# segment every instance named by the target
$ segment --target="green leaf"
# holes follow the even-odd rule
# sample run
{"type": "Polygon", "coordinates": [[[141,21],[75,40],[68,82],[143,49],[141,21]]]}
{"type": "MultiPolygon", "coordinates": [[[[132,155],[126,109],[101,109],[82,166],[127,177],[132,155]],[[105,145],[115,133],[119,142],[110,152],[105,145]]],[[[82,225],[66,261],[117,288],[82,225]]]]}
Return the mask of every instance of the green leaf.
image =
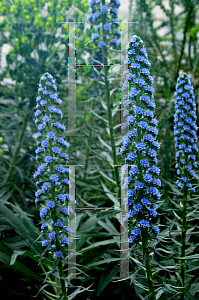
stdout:
{"type": "Polygon", "coordinates": [[[100,119],[104,121],[106,123],[108,123],[108,121],[102,117],[100,116],[92,110],[91,111],[92,113],[100,119]]]}
{"type": "Polygon", "coordinates": [[[164,292],[164,288],[160,288],[156,295],[156,300],[158,300],[164,292]]]}
{"type": "Polygon", "coordinates": [[[115,186],[116,184],[115,180],[114,180],[104,173],[103,171],[99,170],[100,174],[105,178],[109,180],[107,181],[111,181],[115,186]]]}
{"type": "Polygon", "coordinates": [[[116,265],[113,269],[113,265],[111,264],[109,264],[105,269],[101,276],[99,283],[97,292],[97,296],[101,295],[100,294],[109,283],[110,283],[112,278],[119,272],[120,268],[120,266],[116,265]]]}
{"type": "Polygon", "coordinates": [[[119,208],[120,208],[120,206],[119,202],[117,198],[113,196],[113,194],[104,184],[100,179],[101,184],[103,188],[106,193],[107,197],[109,197],[110,200],[113,201],[115,209],[116,207],[119,208]]]}
{"type": "MultiPolygon", "coordinates": [[[[11,266],[13,267],[12,268],[13,268],[20,273],[21,273],[27,276],[28,277],[35,279],[39,281],[44,281],[44,279],[40,276],[35,273],[30,269],[26,267],[22,264],[16,261],[15,260],[15,264],[11,266]]],[[[0,253],[0,261],[7,265],[9,265],[11,268],[10,264],[10,257],[5,254],[1,252],[0,253]]]]}
{"type": "Polygon", "coordinates": [[[13,265],[15,262],[18,255],[21,255],[25,253],[27,251],[23,250],[25,251],[19,250],[14,250],[14,251],[11,257],[10,264],[11,265],[13,265]]]}
{"type": "Polygon", "coordinates": [[[182,260],[195,259],[199,259],[199,254],[194,254],[196,255],[192,255],[183,257],[175,257],[178,259],[182,260]]]}
{"type": "Polygon", "coordinates": [[[96,215],[94,215],[91,217],[81,225],[78,231],[78,232],[85,231],[91,231],[94,227],[95,229],[97,222],[98,224],[98,219],[97,219],[96,215]]]}
{"type": "Polygon", "coordinates": [[[98,135],[98,138],[101,143],[107,148],[108,148],[109,151],[111,151],[111,147],[99,136],[101,135],[98,135]]]}
{"type": "Polygon", "coordinates": [[[137,265],[141,267],[145,272],[146,270],[146,269],[144,265],[136,259],[131,256],[129,256],[136,264],[137,265]]]}
{"type": "Polygon", "coordinates": [[[37,244],[32,237],[32,231],[28,231],[27,226],[25,226],[17,215],[15,214],[2,203],[0,203],[0,210],[3,214],[7,221],[12,225],[15,230],[21,237],[25,242],[34,254],[39,254],[41,253],[41,249],[40,245],[37,244]]]}
{"type": "Polygon", "coordinates": [[[162,181],[166,183],[168,184],[166,185],[169,185],[174,193],[176,195],[177,195],[181,196],[182,194],[178,188],[173,184],[172,183],[165,180],[166,179],[161,178],[162,181]]]}
{"type": "Polygon", "coordinates": [[[80,250],[80,251],[78,252],[83,253],[91,249],[98,248],[96,247],[101,247],[102,245],[106,245],[111,244],[118,243],[120,242],[120,238],[116,237],[114,239],[108,240],[103,241],[94,243],[91,245],[87,247],[80,250]]]}
{"type": "Polygon", "coordinates": [[[98,224],[102,226],[104,228],[111,234],[118,235],[120,234],[113,225],[108,218],[105,218],[106,222],[106,223],[101,220],[98,221],[98,224]]]}

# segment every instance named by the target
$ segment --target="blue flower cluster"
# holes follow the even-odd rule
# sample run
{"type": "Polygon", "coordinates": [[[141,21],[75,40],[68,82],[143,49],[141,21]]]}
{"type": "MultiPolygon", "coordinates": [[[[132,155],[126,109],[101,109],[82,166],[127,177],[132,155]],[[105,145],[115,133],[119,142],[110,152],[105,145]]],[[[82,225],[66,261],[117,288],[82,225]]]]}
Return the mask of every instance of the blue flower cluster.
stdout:
{"type": "Polygon", "coordinates": [[[150,75],[148,56],[146,50],[140,37],[134,35],[127,47],[127,55],[125,63],[128,64],[128,74],[124,71],[125,81],[124,85],[129,86],[129,90],[128,95],[124,95],[123,101],[124,107],[129,109],[124,111],[124,116],[127,116],[127,122],[123,125],[123,129],[129,127],[128,134],[124,137],[123,144],[120,150],[120,154],[124,155],[125,161],[124,170],[128,169],[128,177],[124,179],[124,183],[123,188],[128,187],[127,195],[128,199],[126,203],[131,207],[124,220],[125,221],[131,218],[129,225],[132,230],[128,243],[138,242],[143,231],[147,231],[149,237],[150,233],[155,234],[160,232],[159,228],[153,225],[153,219],[157,214],[156,210],[157,206],[156,201],[160,199],[160,193],[158,189],[162,184],[159,178],[160,170],[157,166],[158,162],[157,157],[157,150],[160,149],[160,145],[157,141],[158,130],[157,128],[158,122],[154,115],[155,106],[153,92],[153,79],[150,75]]]}
{"type": "MultiPolygon", "coordinates": [[[[103,58],[103,51],[105,47],[111,47],[117,50],[120,44],[118,40],[121,36],[120,31],[116,30],[120,25],[120,22],[117,20],[118,16],[118,11],[117,9],[121,4],[119,0],[112,0],[106,5],[102,4],[101,0],[91,0],[89,4],[90,8],[90,13],[87,18],[91,23],[93,25],[94,31],[91,36],[92,43],[93,43],[97,46],[98,50],[95,52],[93,61],[92,62],[92,72],[90,76],[94,80],[98,80],[103,81],[104,79],[101,73],[102,68],[104,63],[103,58]]],[[[90,92],[94,92],[93,97],[97,97],[101,94],[100,83],[98,82],[96,83],[95,88],[95,92],[91,86],[90,88],[90,92]]]]}
{"type": "Polygon", "coordinates": [[[66,230],[71,231],[64,226],[65,218],[63,217],[69,215],[68,203],[65,203],[66,198],[71,201],[73,201],[72,197],[69,194],[70,183],[65,173],[69,174],[69,169],[62,166],[61,165],[68,163],[68,156],[66,150],[69,146],[62,136],[66,129],[64,125],[59,122],[63,119],[62,111],[59,108],[61,101],[55,91],[57,91],[57,87],[53,78],[47,71],[41,78],[36,99],[37,102],[35,116],[35,123],[39,131],[35,136],[37,144],[36,155],[36,159],[38,166],[36,171],[33,175],[33,177],[36,181],[37,190],[35,193],[35,203],[41,204],[40,215],[42,220],[41,233],[44,238],[41,245],[44,247],[48,246],[50,251],[57,257],[62,258],[63,256],[61,249],[70,242],[65,235],[61,240],[63,231],[66,230]]]}
{"type": "Polygon", "coordinates": [[[121,37],[121,33],[117,30],[114,30],[120,26],[120,22],[117,20],[118,16],[118,11],[117,9],[121,4],[119,0],[112,0],[106,5],[102,5],[101,1],[97,0],[92,0],[89,5],[90,7],[90,14],[89,14],[87,19],[91,22],[92,25],[95,25],[95,31],[96,31],[91,37],[92,42],[96,45],[101,49],[107,46],[105,42],[102,40],[100,40],[100,36],[102,36],[101,32],[106,35],[107,39],[107,41],[109,40],[110,41],[109,46],[116,48],[119,46],[119,42],[116,38],[121,37]]]}
{"type": "Polygon", "coordinates": [[[177,82],[175,95],[176,99],[175,104],[174,126],[174,130],[176,153],[176,164],[177,174],[179,178],[176,182],[180,189],[190,189],[195,193],[195,189],[189,181],[196,176],[194,170],[197,166],[196,159],[196,153],[198,152],[197,141],[197,129],[196,122],[197,118],[196,113],[196,106],[193,86],[191,86],[191,82],[189,76],[185,72],[178,78],[177,82]]]}

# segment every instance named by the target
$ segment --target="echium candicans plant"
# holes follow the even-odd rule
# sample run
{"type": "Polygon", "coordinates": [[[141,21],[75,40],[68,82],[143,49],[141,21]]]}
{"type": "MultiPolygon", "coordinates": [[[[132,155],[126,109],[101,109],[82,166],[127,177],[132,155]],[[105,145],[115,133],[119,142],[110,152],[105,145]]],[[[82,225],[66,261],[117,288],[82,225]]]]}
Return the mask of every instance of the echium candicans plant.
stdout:
{"type": "MultiPolygon", "coordinates": [[[[121,4],[119,0],[112,0],[106,5],[105,0],[91,0],[89,4],[90,8],[90,13],[86,19],[91,22],[92,30],[91,41],[96,45],[98,49],[94,54],[92,64],[93,65],[92,70],[91,78],[94,80],[105,80],[101,75],[102,65],[107,63],[107,57],[108,53],[107,50],[108,48],[117,49],[120,43],[117,39],[121,37],[121,32],[117,30],[121,23],[118,20],[118,11],[117,9],[121,4]]],[[[95,97],[102,91],[99,89],[99,85],[97,85],[98,89],[96,91],[93,95],[95,97]]]]}
{"type": "Polygon", "coordinates": [[[159,227],[155,225],[155,218],[157,215],[157,200],[160,200],[160,193],[158,189],[162,184],[159,178],[160,170],[158,167],[157,150],[160,149],[160,144],[157,140],[158,130],[158,122],[155,116],[156,105],[154,101],[153,77],[150,74],[150,64],[145,47],[141,38],[134,35],[127,46],[127,55],[125,63],[128,64],[128,72],[123,88],[128,90],[128,95],[124,95],[123,102],[125,108],[124,113],[126,121],[123,125],[123,129],[128,128],[128,133],[123,139],[123,144],[119,152],[124,156],[123,176],[128,169],[128,177],[124,178],[124,183],[123,188],[128,188],[127,196],[128,198],[126,204],[129,204],[129,211],[123,221],[129,220],[128,224],[131,235],[129,239],[129,243],[137,243],[142,242],[143,258],[146,264],[147,277],[149,286],[149,292],[154,300],[156,299],[148,248],[149,240],[155,237],[160,232],[159,227]]]}
{"type": "MultiPolygon", "coordinates": [[[[182,192],[182,224],[181,247],[181,257],[185,257],[186,243],[187,221],[187,205],[188,195],[195,191],[195,187],[194,187],[192,182],[195,176],[195,170],[197,166],[196,159],[196,155],[198,151],[197,142],[197,131],[196,120],[197,120],[195,99],[193,86],[191,86],[191,82],[188,74],[184,73],[177,79],[176,90],[175,95],[176,99],[175,103],[174,130],[176,153],[176,163],[177,175],[179,178],[176,182],[178,186],[182,192]]],[[[181,259],[181,275],[183,286],[184,289],[185,284],[185,261],[181,259]]],[[[186,290],[182,289],[181,300],[184,300],[185,291],[186,290]]]]}
{"type": "MultiPolygon", "coordinates": [[[[73,210],[69,206],[67,200],[72,201],[73,200],[69,193],[70,182],[69,181],[69,169],[63,166],[68,163],[68,158],[67,149],[69,146],[68,142],[62,137],[67,128],[62,124],[63,116],[62,112],[59,108],[62,102],[58,97],[57,92],[57,87],[53,78],[47,71],[40,79],[40,82],[36,99],[37,105],[36,103],[35,121],[38,131],[35,136],[37,143],[37,147],[35,151],[36,155],[37,169],[33,176],[36,181],[37,189],[35,193],[35,203],[40,206],[41,228],[41,243],[44,250],[42,256],[47,253],[50,253],[50,257],[54,256],[60,262],[58,266],[60,277],[63,277],[63,272],[62,261],[67,254],[66,249],[69,244],[69,240],[66,235],[71,231],[66,225],[68,221],[69,210],[73,210]]],[[[65,283],[61,278],[61,285],[62,295],[67,299],[65,283]]]]}

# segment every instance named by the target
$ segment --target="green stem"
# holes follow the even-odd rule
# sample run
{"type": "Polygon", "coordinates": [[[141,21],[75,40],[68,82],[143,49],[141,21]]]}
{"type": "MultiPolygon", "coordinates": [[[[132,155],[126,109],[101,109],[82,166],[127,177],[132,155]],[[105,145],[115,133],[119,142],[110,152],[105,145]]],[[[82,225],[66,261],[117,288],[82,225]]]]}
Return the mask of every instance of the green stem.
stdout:
{"type": "Polygon", "coordinates": [[[156,300],[155,289],[153,281],[153,278],[152,273],[150,260],[148,248],[148,242],[147,238],[143,229],[142,230],[142,239],[143,257],[143,261],[145,262],[147,275],[147,279],[149,288],[149,292],[152,296],[151,300],[156,300]]]}
{"type": "MultiPolygon", "coordinates": [[[[106,96],[108,115],[108,119],[110,135],[111,142],[112,154],[114,166],[114,170],[116,183],[118,190],[118,199],[119,201],[121,197],[120,184],[120,179],[119,172],[117,164],[118,164],[117,159],[115,142],[114,138],[112,112],[112,105],[110,97],[110,90],[108,77],[109,73],[108,61],[107,57],[108,57],[107,47],[105,47],[104,52],[104,62],[105,68],[104,66],[105,80],[106,96]]],[[[107,42],[106,33],[104,29],[104,25],[106,24],[106,17],[104,17],[102,21],[103,35],[103,40],[107,45],[107,42]]],[[[105,5],[105,0],[102,0],[102,5],[105,5]]]]}
{"type": "Polygon", "coordinates": [[[61,278],[65,277],[64,276],[64,274],[62,264],[62,260],[58,266],[60,278],[61,288],[62,292],[62,297],[64,297],[64,300],[67,300],[68,299],[66,290],[65,283],[64,279],[62,279],[61,278]]]}
{"type": "MultiPolygon", "coordinates": [[[[185,257],[186,243],[186,234],[187,216],[187,189],[188,188],[184,187],[183,192],[183,202],[182,219],[182,227],[181,244],[181,258],[184,257],[185,257]]],[[[185,296],[185,289],[184,291],[185,283],[185,268],[186,270],[185,264],[185,260],[181,260],[181,274],[183,290],[182,291],[180,300],[184,300],[185,296]]],[[[185,157],[185,165],[189,164],[188,163],[188,154],[186,154],[185,157]]],[[[186,170],[184,175],[186,176],[186,170]]]]}

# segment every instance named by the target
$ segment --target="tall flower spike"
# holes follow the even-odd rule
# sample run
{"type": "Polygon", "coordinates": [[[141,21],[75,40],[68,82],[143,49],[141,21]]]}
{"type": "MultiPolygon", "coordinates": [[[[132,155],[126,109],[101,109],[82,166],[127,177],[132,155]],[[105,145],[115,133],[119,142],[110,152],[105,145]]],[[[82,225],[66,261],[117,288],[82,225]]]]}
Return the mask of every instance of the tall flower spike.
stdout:
{"type": "Polygon", "coordinates": [[[176,182],[179,188],[189,191],[196,192],[191,183],[191,179],[195,177],[194,169],[197,167],[196,158],[196,153],[198,152],[197,141],[197,129],[196,122],[197,118],[196,113],[196,106],[193,86],[191,86],[191,82],[189,76],[185,72],[178,78],[177,82],[175,95],[176,99],[175,104],[175,111],[174,122],[175,120],[174,130],[176,153],[176,164],[177,174],[180,178],[176,182]]]}
{"type": "Polygon", "coordinates": [[[68,204],[66,199],[73,201],[72,197],[69,194],[69,188],[70,184],[68,177],[69,169],[63,166],[68,162],[68,156],[66,152],[69,145],[62,137],[66,129],[64,125],[61,122],[63,118],[62,112],[59,108],[60,104],[62,103],[55,91],[57,91],[57,86],[56,86],[52,76],[47,72],[41,77],[36,102],[37,102],[35,116],[35,123],[39,131],[34,138],[37,140],[36,159],[38,166],[37,170],[33,175],[33,177],[36,181],[37,190],[35,193],[35,203],[39,203],[41,207],[40,212],[40,216],[42,220],[41,231],[43,237],[42,246],[47,247],[48,245],[48,250],[58,258],[63,258],[67,245],[69,245],[69,241],[65,234],[71,230],[66,227],[66,218],[69,214],[68,204]]]}
{"type": "MultiPolygon", "coordinates": [[[[103,51],[105,47],[106,48],[118,49],[120,44],[118,40],[121,36],[121,32],[117,30],[120,25],[120,23],[117,18],[118,18],[118,9],[121,4],[119,0],[111,0],[106,6],[106,1],[96,0],[91,0],[89,4],[90,8],[90,13],[88,17],[88,20],[94,28],[94,32],[92,33],[91,40],[99,49],[94,55],[92,63],[93,67],[92,66],[92,71],[91,78],[95,80],[97,79],[104,80],[100,73],[101,70],[104,63],[103,51]],[[106,41],[105,43],[103,35],[106,36],[106,41]]],[[[97,89],[93,95],[93,97],[97,97],[97,96],[101,91],[100,87],[97,83],[97,89]]],[[[90,91],[93,92],[93,88],[90,88],[90,91]]]]}
{"type": "MultiPolygon", "coordinates": [[[[175,97],[176,95],[175,109],[176,109],[174,118],[175,124],[174,126],[175,146],[177,150],[176,153],[176,162],[177,174],[179,178],[176,183],[177,183],[179,188],[182,189],[182,223],[181,246],[181,257],[186,257],[186,248],[187,220],[187,207],[188,195],[191,191],[195,192],[195,188],[192,186],[191,179],[195,177],[194,169],[198,166],[195,161],[198,150],[197,144],[197,137],[196,130],[197,132],[196,119],[197,121],[195,99],[193,87],[191,84],[189,76],[184,72],[177,80],[176,90],[175,97]]],[[[181,299],[185,299],[185,280],[186,264],[184,260],[180,260],[180,275],[182,279],[182,284],[181,299]]]]}
{"type": "Polygon", "coordinates": [[[129,128],[128,134],[124,137],[122,146],[120,152],[125,158],[124,170],[128,168],[128,177],[125,179],[123,188],[128,187],[128,191],[127,195],[128,199],[126,203],[129,205],[129,212],[124,219],[125,222],[130,218],[129,224],[131,235],[129,239],[129,243],[138,243],[142,235],[147,236],[154,236],[160,231],[158,227],[153,224],[153,220],[157,214],[156,210],[157,206],[156,201],[160,199],[160,193],[158,189],[162,184],[159,178],[160,170],[157,166],[158,163],[156,150],[161,148],[157,140],[158,131],[157,127],[158,123],[154,113],[156,107],[153,95],[154,91],[152,86],[153,82],[153,78],[150,74],[150,64],[146,50],[140,37],[134,35],[127,47],[128,54],[125,63],[128,64],[128,74],[124,72],[126,79],[123,88],[129,90],[128,95],[124,96],[123,102],[125,109],[124,114],[126,121],[122,128],[129,128]]]}

